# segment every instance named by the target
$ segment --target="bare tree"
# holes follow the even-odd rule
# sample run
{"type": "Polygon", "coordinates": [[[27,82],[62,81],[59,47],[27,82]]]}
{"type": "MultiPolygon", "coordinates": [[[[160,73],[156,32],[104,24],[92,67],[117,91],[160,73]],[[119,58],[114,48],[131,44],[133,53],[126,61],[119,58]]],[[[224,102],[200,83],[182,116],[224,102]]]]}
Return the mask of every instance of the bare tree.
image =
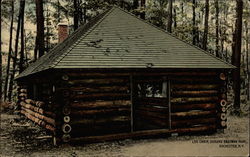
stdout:
{"type": "Polygon", "coordinates": [[[246,42],[246,63],[247,79],[247,100],[250,100],[250,88],[249,90],[250,83],[250,79],[249,64],[249,36],[248,29],[248,25],[247,21],[244,22],[245,26],[245,30],[246,40],[245,38],[246,42]]]}
{"type": "Polygon", "coordinates": [[[76,30],[78,28],[79,24],[79,19],[78,15],[79,11],[78,7],[79,3],[78,5],[78,0],[74,0],[74,30],[76,30]]]}
{"type": "Polygon", "coordinates": [[[232,63],[234,65],[237,67],[233,72],[234,93],[235,94],[234,99],[234,107],[237,113],[238,110],[239,112],[240,106],[240,95],[241,83],[240,74],[241,52],[242,34],[242,23],[243,5],[243,0],[236,0],[236,17],[235,28],[234,39],[233,43],[234,43],[232,63]]]}
{"type": "Polygon", "coordinates": [[[25,0],[24,0],[22,5],[23,9],[23,11],[21,17],[22,18],[21,21],[21,29],[20,27],[21,35],[21,48],[20,53],[19,68],[19,72],[21,73],[24,69],[24,14],[25,4],[25,0]]]}
{"type": "Polygon", "coordinates": [[[0,0],[0,104],[2,101],[2,39],[1,41],[2,37],[2,31],[1,33],[2,29],[2,8],[1,10],[2,4],[2,0],[0,0]]]}
{"type": "Polygon", "coordinates": [[[169,0],[168,16],[167,30],[168,32],[172,33],[172,20],[173,16],[172,12],[173,4],[173,0],[169,0]]]}
{"type": "Polygon", "coordinates": [[[16,70],[17,59],[18,49],[19,38],[20,28],[24,13],[25,0],[21,0],[20,3],[20,8],[18,18],[17,30],[16,35],[15,46],[15,50],[13,58],[12,72],[10,76],[10,81],[8,95],[8,100],[11,101],[12,95],[13,86],[14,82],[13,83],[16,70]]]}
{"type": "Polygon", "coordinates": [[[192,3],[192,9],[193,13],[192,22],[193,22],[192,35],[193,36],[192,43],[194,45],[196,45],[197,38],[197,34],[196,19],[196,10],[195,12],[196,8],[196,0],[193,0],[192,3]]]}
{"type": "Polygon", "coordinates": [[[12,51],[12,41],[13,29],[14,13],[14,0],[12,0],[11,3],[11,11],[10,9],[11,16],[10,31],[9,45],[8,56],[7,60],[6,73],[5,79],[4,90],[4,100],[6,100],[8,91],[9,80],[10,70],[10,63],[12,51]]]}
{"type": "Polygon", "coordinates": [[[39,52],[38,55],[40,57],[44,55],[44,23],[43,6],[43,0],[36,0],[36,10],[37,26],[37,35],[36,40],[37,40],[36,44],[38,52],[39,52]]]}
{"type": "Polygon", "coordinates": [[[143,19],[145,19],[145,12],[146,0],[141,0],[141,8],[144,10],[140,13],[140,17],[143,19]]]}
{"type": "Polygon", "coordinates": [[[209,13],[209,0],[206,0],[205,5],[205,17],[204,28],[203,43],[203,49],[206,50],[207,50],[207,46],[208,42],[207,44],[208,36],[208,27],[209,13]]]}
{"type": "Polygon", "coordinates": [[[219,50],[219,1],[217,0],[215,0],[215,13],[216,25],[215,23],[216,27],[216,48],[215,53],[216,51],[216,57],[220,57],[219,50]]]}

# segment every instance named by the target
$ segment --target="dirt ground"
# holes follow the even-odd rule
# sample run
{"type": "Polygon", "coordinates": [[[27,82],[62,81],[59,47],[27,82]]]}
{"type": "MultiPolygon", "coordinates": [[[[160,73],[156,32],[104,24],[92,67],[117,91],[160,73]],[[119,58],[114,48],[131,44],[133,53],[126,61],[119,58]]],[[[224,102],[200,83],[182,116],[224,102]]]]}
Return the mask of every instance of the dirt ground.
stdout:
{"type": "Polygon", "coordinates": [[[228,127],[224,132],[219,132],[211,135],[189,136],[174,136],[166,138],[135,140],[128,139],[119,141],[90,144],[80,145],[82,146],[61,145],[53,148],[51,140],[47,139],[35,139],[38,137],[46,135],[45,131],[17,115],[10,112],[8,113],[1,113],[0,144],[0,156],[36,156],[43,157],[41,156],[55,157],[60,156],[64,157],[97,156],[132,156],[140,157],[149,156],[245,156],[249,156],[249,117],[228,117],[228,127]]]}

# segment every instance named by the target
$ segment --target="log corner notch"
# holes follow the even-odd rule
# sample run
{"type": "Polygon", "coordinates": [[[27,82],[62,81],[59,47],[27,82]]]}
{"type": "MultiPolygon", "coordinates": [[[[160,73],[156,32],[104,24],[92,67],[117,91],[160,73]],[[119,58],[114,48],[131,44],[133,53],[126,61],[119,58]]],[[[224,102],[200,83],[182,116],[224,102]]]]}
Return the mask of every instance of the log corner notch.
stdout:
{"type": "Polygon", "coordinates": [[[226,114],[227,110],[227,80],[228,82],[225,72],[221,72],[219,75],[219,78],[221,82],[221,89],[219,95],[220,101],[219,99],[218,106],[218,113],[217,120],[218,118],[217,127],[218,129],[222,129],[224,130],[227,126],[227,118],[226,114]]]}

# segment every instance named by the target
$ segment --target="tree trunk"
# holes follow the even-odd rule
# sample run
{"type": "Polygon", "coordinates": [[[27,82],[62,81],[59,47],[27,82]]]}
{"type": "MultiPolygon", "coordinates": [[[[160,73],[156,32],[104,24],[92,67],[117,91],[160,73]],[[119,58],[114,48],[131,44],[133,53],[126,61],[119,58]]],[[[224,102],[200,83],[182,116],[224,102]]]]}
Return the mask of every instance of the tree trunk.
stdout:
{"type": "Polygon", "coordinates": [[[233,73],[234,91],[235,96],[234,99],[234,107],[237,113],[238,110],[239,112],[240,106],[240,91],[241,87],[240,72],[241,54],[242,30],[242,23],[243,5],[243,0],[236,0],[237,3],[236,8],[236,13],[237,11],[236,18],[235,29],[235,33],[234,44],[235,42],[234,49],[234,55],[232,59],[232,64],[236,66],[237,68],[238,69],[234,69],[233,73]]]}
{"type": "Polygon", "coordinates": [[[43,6],[43,0],[36,0],[36,10],[37,26],[37,47],[39,54],[38,52],[39,57],[43,56],[44,54],[44,23],[43,6]]]}
{"type": "Polygon", "coordinates": [[[174,28],[176,32],[177,26],[177,17],[176,8],[175,6],[173,10],[174,14],[174,28]]]}
{"type": "Polygon", "coordinates": [[[2,19],[1,8],[2,4],[1,6],[2,2],[2,0],[0,2],[0,21],[1,19],[0,24],[0,104],[2,101],[2,39],[1,41],[2,37],[2,19]]]}
{"type": "Polygon", "coordinates": [[[167,31],[171,33],[172,33],[172,15],[173,17],[172,12],[173,4],[173,0],[170,0],[169,3],[168,14],[168,18],[167,31]]]}
{"type": "Polygon", "coordinates": [[[74,30],[77,30],[79,22],[78,19],[79,21],[78,12],[78,5],[77,1],[79,0],[74,0],[74,30]]]}
{"type": "Polygon", "coordinates": [[[205,17],[204,28],[203,43],[203,49],[206,50],[207,50],[207,46],[208,42],[207,44],[208,36],[208,27],[209,13],[209,0],[206,0],[205,7],[205,17]]]}
{"type": "Polygon", "coordinates": [[[141,18],[145,20],[145,10],[146,0],[141,0],[141,9],[143,9],[143,11],[141,11],[140,16],[141,18]]]}
{"type": "Polygon", "coordinates": [[[20,53],[19,68],[19,72],[21,73],[24,69],[24,16],[25,4],[25,0],[24,0],[22,6],[23,8],[21,9],[23,9],[21,17],[21,48],[20,53]]]}
{"type": "Polygon", "coordinates": [[[195,13],[196,5],[196,0],[191,1],[193,2],[192,6],[193,14],[193,19],[192,17],[193,25],[192,33],[193,37],[192,44],[195,45],[196,45],[196,40],[197,42],[196,37],[196,33],[197,35],[196,30],[197,30],[196,27],[196,11],[195,13]]]}
{"type": "Polygon", "coordinates": [[[246,32],[245,31],[246,35],[246,63],[247,77],[247,100],[250,100],[250,88],[249,90],[250,86],[250,79],[249,64],[249,41],[248,24],[249,23],[245,22],[245,26],[246,32]]]}
{"type": "Polygon", "coordinates": [[[12,72],[10,78],[10,82],[8,94],[8,100],[11,101],[12,94],[13,84],[15,73],[17,69],[16,70],[17,66],[16,68],[17,60],[18,48],[19,38],[20,28],[22,20],[22,16],[24,11],[24,4],[25,4],[24,0],[21,0],[20,3],[20,9],[18,18],[18,22],[16,35],[15,48],[15,52],[13,57],[13,61],[12,72]]]}
{"type": "Polygon", "coordinates": [[[11,12],[10,10],[11,16],[10,32],[9,45],[8,57],[7,61],[6,74],[4,88],[4,100],[6,101],[8,90],[9,81],[10,69],[10,63],[12,51],[12,35],[13,29],[14,13],[14,0],[12,0],[11,3],[11,12]]]}
{"type": "Polygon", "coordinates": [[[139,4],[138,0],[133,0],[133,9],[137,9],[138,7],[138,2],[139,4]]]}
{"type": "Polygon", "coordinates": [[[215,12],[216,16],[215,14],[216,21],[216,25],[215,23],[216,27],[216,51],[215,49],[216,53],[216,57],[220,57],[219,50],[219,4],[218,0],[215,0],[215,12]]]}

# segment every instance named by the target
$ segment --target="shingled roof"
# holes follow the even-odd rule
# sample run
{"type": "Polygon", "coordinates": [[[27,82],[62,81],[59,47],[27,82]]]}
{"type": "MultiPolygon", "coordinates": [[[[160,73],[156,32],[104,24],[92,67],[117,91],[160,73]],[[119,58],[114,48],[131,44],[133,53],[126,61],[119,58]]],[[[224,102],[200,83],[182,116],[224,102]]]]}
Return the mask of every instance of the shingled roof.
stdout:
{"type": "Polygon", "coordinates": [[[92,21],[81,27],[71,35],[63,42],[59,44],[48,53],[29,66],[26,70],[21,73],[18,78],[30,75],[42,71],[53,68],[58,69],[83,68],[163,68],[205,68],[224,69],[233,68],[233,66],[194,46],[185,42],[158,28],[138,18],[130,13],[123,10],[115,6],[94,18],[92,21]]]}

